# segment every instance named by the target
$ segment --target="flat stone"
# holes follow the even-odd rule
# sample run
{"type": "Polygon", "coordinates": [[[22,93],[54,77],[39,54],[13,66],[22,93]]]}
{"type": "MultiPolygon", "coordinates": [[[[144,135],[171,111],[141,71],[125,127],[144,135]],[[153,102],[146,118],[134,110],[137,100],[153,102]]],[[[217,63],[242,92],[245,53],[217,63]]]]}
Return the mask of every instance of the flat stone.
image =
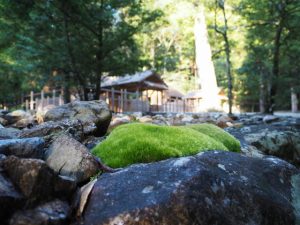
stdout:
{"type": "Polygon", "coordinates": [[[24,158],[33,158],[42,159],[44,156],[44,147],[45,143],[43,139],[41,138],[27,138],[23,139],[16,139],[0,140],[0,154],[3,154],[9,156],[9,155],[13,155],[24,158]]]}
{"type": "Polygon", "coordinates": [[[45,159],[48,166],[61,175],[70,177],[74,179],[78,183],[86,181],[92,176],[98,172],[98,167],[97,163],[91,154],[86,147],[74,139],[66,135],[62,135],[55,139],[47,151],[45,159]]]}
{"type": "Polygon", "coordinates": [[[93,188],[81,219],[74,224],[96,225],[105,224],[152,224],[221,224],[225,225],[240,224],[259,224],[270,225],[295,224],[300,212],[295,210],[299,202],[297,196],[298,191],[295,177],[300,177],[300,171],[289,163],[274,157],[268,157],[261,159],[248,157],[236,153],[216,151],[210,151],[182,159],[171,159],[155,163],[134,165],[115,173],[102,175],[93,188]]]}
{"type": "Polygon", "coordinates": [[[1,172],[0,175],[0,218],[1,224],[5,222],[13,212],[22,206],[24,202],[24,198],[21,193],[17,190],[9,179],[1,172]]]}
{"type": "Polygon", "coordinates": [[[68,218],[70,214],[70,208],[67,202],[64,202],[59,200],[55,200],[50,202],[49,202],[39,206],[31,210],[27,210],[18,212],[14,214],[10,220],[10,225],[61,225],[66,224],[68,218]]]}

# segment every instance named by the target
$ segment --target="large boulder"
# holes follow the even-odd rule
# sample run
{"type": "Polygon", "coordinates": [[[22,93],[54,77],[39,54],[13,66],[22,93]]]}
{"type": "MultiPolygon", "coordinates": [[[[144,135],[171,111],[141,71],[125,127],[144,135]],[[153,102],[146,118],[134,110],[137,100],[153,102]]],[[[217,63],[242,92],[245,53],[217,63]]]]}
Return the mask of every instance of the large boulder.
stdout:
{"type": "Polygon", "coordinates": [[[13,139],[18,137],[18,136],[21,132],[20,130],[13,128],[5,128],[0,126],[0,140],[7,139],[13,139]]]}
{"type": "Polygon", "coordinates": [[[230,128],[226,130],[240,140],[242,146],[242,150],[246,150],[247,155],[247,149],[250,150],[250,155],[253,149],[254,152],[259,152],[263,154],[272,155],[276,156],[288,161],[296,166],[300,166],[300,131],[294,123],[290,123],[289,120],[271,124],[265,124],[245,126],[239,129],[235,128],[230,128]]]}
{"type": "Polygon", "coordinates": [[[34,118],[30,113],[23,110],[16,110],[14,111],[9,113],[4,116],[5,121],[6,120],[8,125],[12,125],[15,127],[19,128],[23,128],[34,123],[34,118]]]}
{"type": "Polygon", "coordinates": [[[3,163],[3,167],[5,171],[8,175],[10,179],[17,187],[21,192],[26,199],[26,205],[31,206],[36,204],[40,202],[44,202],[59,197],[66,198],[70,196],[70,193],[74,192],[75,186],[74,182],[65,179],[56,175],[56,173],[48,167],[44,161],[37,159],[22,159],[14,156],[10,156],[5,159],[3,163]]]}
{"type": "Polygon", "coordinates": [[[13,155],[24,158],[34,158],[43,159],[44,155],[44,147],[45,141],[41,138],[26,138],[24,139],[16,139],[0,140],[0,154],[3,154],[9,156],[9,155],[13,155]]]}
{"type": "Polygon", "coordinates": [[[22,206],[24,202],[24,198],[21,193],[17,190],[9,179],[1,172],[0,175],[0,218],[1,224],[4,224],[5,222],[14,211],[22,206]]]}
{"type": "Polygon", "coordinates": [[[20,211],[14,214],[10,220],[9,224],[12,225],[61,225],[66,224],[68,218],[70,213],[70,208],[67,202],[62,201],[58,200],[55,200],[41,205],[35,208],[30,210],[20,211]]]}
{"type": "Polygon", "coordinates": [[[282,131],[274,130],[272,131],[268,130],[257,133],[254,133],[245,135],[245,139],[250,145],[254,146],[258,149],[266,154],[276,156],[286,160],[300,167],[300,132],[292,131],[282,131]]]}
{"type": "Polygon", "coordinates": [[[92,176],[98,173],[98,165],[96,161],[86,147],[74,139],[66,135],[62,135],[55,139],[49,148],[46,153],[45,159],[48,166],[61,175],[68,176],[74,179],[78,183],[86,181],[92,176]]]}
{"type": "MultiPolygon", "coordinates": [[[[85,134],[84,132],[82,123],[78,120],[63,120],[61,121],[54,122],[52,121],[46,122],[36,126],[30,129],[23,129],[18,136],[21,138],[40,137],[44,137],[47,142],[51,142],[53,138],[62,134],[62,133],[71,135],[77,140],[81,140],[84,138],[85,134]]],[[[95,131],[96,129],[95,127],[91,127],[91,131],[95,131]]]]}
{"type": "Polygon", "coordinates": [[[168,160],[150,164],[137,164],[113,174],[104,174],[96,183],[92,191],[81,220],[77,224],[99,225],[104,224],[142,224],[146,225],[159,224],[219,224],[228,225],[237,224],[241,225],[251,224],[272,225],[295,224],[300,218],[299,211],[300,171],[289,163],[273,157],[267,157],[263,159],[252,158],[236,153],[217,151],[211,151],[194,156],[168,160]]]}
{"type": "Polygon", "coordinates": [[[50,110],[45,114],[44,119],[45,122],[50,121],[59,121],[65,119],[75,120],[79,120],[82,122],[84,129],[90,129],[89,126],[96,126],[96,130],[95,134],[100,136],[105,134],[110,123],[112,116],[107,104],[101,100],[96,101],[75,101],[55,108],[50,110]]]}

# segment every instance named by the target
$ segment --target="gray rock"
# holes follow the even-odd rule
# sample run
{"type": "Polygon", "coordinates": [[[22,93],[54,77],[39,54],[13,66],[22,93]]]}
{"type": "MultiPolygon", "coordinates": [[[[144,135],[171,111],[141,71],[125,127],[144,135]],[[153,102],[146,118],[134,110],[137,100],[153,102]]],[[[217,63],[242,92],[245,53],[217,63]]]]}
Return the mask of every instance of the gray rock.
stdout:
{"type": "Polygon", "coordinates": [[[20,130],[13,128],[1,128],[0,126],[0,140],[7,139],[13,139],[18,137],[18,136],[21,132],[20,130]]]}
{"type": "Polygon", "coordinates": [[[30,120],[28,119],[33,118],[31,114],[30,113],[23,110],[16,110],[14,111],[9,113],[5,115],[4,114],[4,119],[6,120],[9,125],[11,125],[16,123],[21,120],[30,120]]]}
{"type": "Polygon", "coordinates": [[[14,156],[10,156],[5,159],[3,163],[3,167],[5,171],[8,175],[11,180],[18,188],[25,197],[27,206],[32,206],[38,203],[47,201],[53,199],[57,197],[67,198],[74,190],[75,185],[69,180],[63,179],[55,174],[54,171],[49,168],[44,161],[37,159],[22,159],[14,156]],[[66,197],[67,192],[71,192],[67,195],[66,197]]]}
{"type": "Polygon", "coordinates": [[[300,186],[294,181],[300,178],[300,171],[289,163],[273,157],[269,157],[262,159],[247,157],[239,154],[228,152],[211,151],[194,156],[168,160],[156,163],[135,165],[113,174],[104,174],[96,183],[92,191],[81,220],[77,224],[99,225],[104,224],[152,224],[183,224],[217,224],[228,225],[237,224],[242,225],[251,224],[272,225],[295,224],[300,212],[295,210],[299,206],[299,196],[300,186]]]}
{"type": "Polygon", "coordinates": [[[269,155],[273,155],[288,161],[300,167],[300,133],[295,131],[287,131],[271,130],[267,130],[257,133],[252,133],[245,135],[245,139],[247,143],[254,146],[259,150],[269,155]]]}
{"type": "MultiPolygon", "coordinates": [[[[47,142],[52,140],[52,136],[61,135],[59,134],[64,133],[71,134],[76,140],[81,140],[84,136],[83,126],[81,122],[77,120],[63,120],[61,121],[54,122],[52,121],[46,122],[36,126],[30,129],[23,129],[19,135],[19,137],[23,138],[36,137],[45,137],[46,140],[47,138],[47,142]]],[[[91,130],[95,130],[97,128],[94,128],[90,127],[91,130]]]]}
{"type": "Polygon", "coordinates": [[[65,202],[58,200],[54,200],[54,201],[46,203],[35,208],[31,210],[27,210],[18,212],[14,214],[10,220],[10,225],[61,225],[66,224],[66,222],[70,214],[70,209],[69,205],[65,202]]]}
{"type": "Polygon", "coordinates": [[[44,155],[44,147],[45,143],[43,139],[41,138],[26,138],[24,139],[16,139],[0,140],[0,154],[4,154],[8,156],[13,155],[24,158],[32,158],[43,159],[44,155]]]}
{"type": "Polygon", "coordinates": [[[2,129],[4,125],[5,127],[8,123],[4,118],[0,117],[0,129],[2,126],[2,129]]]}
{"type": "Polygon", "coordinates": [[[50,110],[45,114],[44,119],[45,122],[50,121],[59,121],[65,119],[75,120],[79,120],[82,122],[85,133],[88,133],[91,126],[95,126],[97,128],[94,134],[100,136],[105,134],[110,123],[112,115],[105,101],[100,100],[98,101],[75,101],[55,108],[50,110]]]}
{"type": "Polygon", "coordinates": [[[267,115],[263,117],[263,122],[267,123],[271,123],[279,120],[280,118],[276,116],[271,115],[267,115]]]}
{"type": "Polygon", "coordinates": [[[74,139],[66,135],[62,135],[55,139],[46,153],[45,159],[48,166],[61,175],[68,176],[72,178],[77,182],[83,182],[88,180],[91,176],[95,175],[98,171],[98,166],[96,162],[91,154],[86,147],[74,139]]]}
{"type": "Polygon", "coordinates": [[[5,223],[5,222],[13,212],[22,206],[24,202],[24,198],[20,192],[16,189],[9,179],[7,179],[1,171],[0,176],[0,218],[1,224],[5,223]]]}

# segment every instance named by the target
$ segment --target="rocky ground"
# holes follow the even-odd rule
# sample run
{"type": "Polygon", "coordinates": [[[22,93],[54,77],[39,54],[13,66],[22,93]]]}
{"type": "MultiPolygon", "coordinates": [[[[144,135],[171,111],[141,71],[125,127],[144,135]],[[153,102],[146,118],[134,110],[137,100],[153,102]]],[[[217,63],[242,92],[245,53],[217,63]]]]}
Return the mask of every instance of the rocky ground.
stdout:
{"type": "Polygon", "coordinates": [[[100,101],[76,102],[35,114],[19,110],[12,112],[0,111],[0,224],[20,225],[103,224],[239,224],[287,224],[300,224],[300,118],[288,116],[269,116],[254,114],[243,114],[230,117],[221,113],[145,115],[138,113],[111,115],[106,104],[100,101]],[[116,171],[109,170],[90,153],[90,149],[105,139],[105,133],[112,130],[116,127],[131,122],[151,123],[161,125],[182,125],[202,123],[213,123],[224,129],[241,141],[242,153],[223,152],[216,149],[194,156],[168,160],[147,164],[138,164],[116,171]]]}

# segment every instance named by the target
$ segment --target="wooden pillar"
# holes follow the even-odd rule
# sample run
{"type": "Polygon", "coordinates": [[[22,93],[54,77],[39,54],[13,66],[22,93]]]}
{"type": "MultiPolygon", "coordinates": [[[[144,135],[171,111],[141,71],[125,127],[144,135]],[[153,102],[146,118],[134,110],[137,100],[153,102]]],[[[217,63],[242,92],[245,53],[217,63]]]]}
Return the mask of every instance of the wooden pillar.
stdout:
{"type": "Polygon", "coordinates": [[[29,109],[29,102],[27,98],[25,102],[25,108],[27,112],[29,109]]]}
{"type": "Polygon", "coordinates": [[[112,111],[116,111],[114,110],[115,102],[115,95],[114,88],[112,88],[111,91],[112,105],[112,111]]]}
{"type": "Polygon", "coordinates": [[[110,92],[106,91],[106,100],[105,100],[108,105],[110,105],[109,97],[109,93],[110,92]]]}
{"type": "Polygon", "coordinates": [[[30,93],[30,110],[34,110],[34,93],[32,90],[30,93]]]}
{"type": "Polygon", "coordinates": [[[40,106],[41,104],[41,109],[45,108],[44,107],[44,92],[42,89],[41,94],[41,101],[40,106]]]}
{"type": "Polygon", "coordinates": [[[63,105],[63,97],[61,93],[59,96],[59,106],[63,105]]]}
{"type": "Polygon", "coordinates": [[[140,107],[139,94],[138,90],[136,90],[136,97],[137,111],[141,110],[139,109],[140,107]]]}
{"type": "Polygon", "coordinates": [[[46,101],[46,105],[49,105],[50,103],[50,96],[47,96],[46,101]]]}
{"type": "Polygon", "coordinates": [[[297,113],[298,111],[298,100],[297,93],[296,93],[294,88],[291,88],[291,103],[292,109],[291,109],[293,113],[297,113]]]}
{"type": "Polygon", "coordinates": [[[124,111],[128,111],[128,107],[129,109],[128,104],[128,100],[127,96],[128,98],[127,89],[125,89],[124,92],[124,111]]]}
{"type": "Polygon", "coordinates": [[[55,88],[52,92],[52,97],[53,105],[56,105],[55,100],[56,96],[56,92],[55,88]]]}

